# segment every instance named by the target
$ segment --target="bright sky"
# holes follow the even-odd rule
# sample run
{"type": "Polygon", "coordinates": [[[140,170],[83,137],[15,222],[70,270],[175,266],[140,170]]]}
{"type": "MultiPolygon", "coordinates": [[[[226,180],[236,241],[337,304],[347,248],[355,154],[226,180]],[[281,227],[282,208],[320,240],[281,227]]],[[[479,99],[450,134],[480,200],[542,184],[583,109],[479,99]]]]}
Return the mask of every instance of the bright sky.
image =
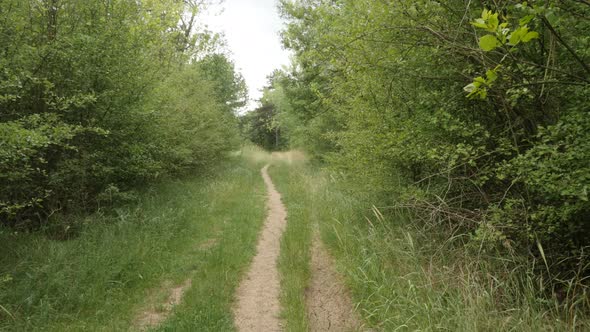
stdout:
{"type": "Polygon", "coordinates": [[[267,84],[267,75],[271,74],[273,70],[289,64],[289,53],[282,48],[279,33],[283,24],[280,18],[277,7],[278,0],[225,0],[221,6],[214,6],[202,14],[201,18],[211,31],[224,33],[225,37],[238,71],[242,73],[248,86],[251,101],[248,109],[252,110],[256,106],[255,101],[262,97],[261,89],[267,84]]]}

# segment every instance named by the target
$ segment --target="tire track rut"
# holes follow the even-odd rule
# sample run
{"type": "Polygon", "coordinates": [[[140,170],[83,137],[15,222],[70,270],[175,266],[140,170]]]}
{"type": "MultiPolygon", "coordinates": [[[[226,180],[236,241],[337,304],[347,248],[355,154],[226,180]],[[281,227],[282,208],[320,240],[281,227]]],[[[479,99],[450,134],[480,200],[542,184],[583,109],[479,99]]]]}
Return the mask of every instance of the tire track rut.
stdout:
{"type": "Polygon", "coordinates": [[[281,201],[281,197],[274,185],[268,173],[269,164],[262,168],[261,173],[267,188],[268,196],[267,206],[268,212],[257,246],[257,252],[246,276],[237,290],[237,302],[234,310],[235,324],[240,332],[278,331],[282,330],[281,322],[279,317],[281,308],[279,299],[280,291],[280,277],[277,265],[280,249],[280,239],[286,228],[286,220],[287,212],[281,201]]]}

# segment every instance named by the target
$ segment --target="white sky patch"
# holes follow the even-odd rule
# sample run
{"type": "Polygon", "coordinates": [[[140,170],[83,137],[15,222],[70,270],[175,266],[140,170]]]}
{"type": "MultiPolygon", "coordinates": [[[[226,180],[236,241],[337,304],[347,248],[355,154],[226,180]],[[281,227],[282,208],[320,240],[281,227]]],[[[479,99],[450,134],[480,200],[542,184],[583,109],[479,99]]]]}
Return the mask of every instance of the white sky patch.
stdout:
{"type": "Polygon", "coordinates": [[[210,31],[223,33],[227,42],[227,46],[230,51],[238,71],[242,73],[248,86],[250,101],[247,110],[251,110],[256,107],[255,101],[262,97],[262,89],[267,83],[267,77],[273,70],[289,64],[289,52],[283,49],[280,38],[279,33],[283,25],[277,8],[278,0],[225,0],[221,6],[213,6],[200,15],[201,21],[210,31]]]}

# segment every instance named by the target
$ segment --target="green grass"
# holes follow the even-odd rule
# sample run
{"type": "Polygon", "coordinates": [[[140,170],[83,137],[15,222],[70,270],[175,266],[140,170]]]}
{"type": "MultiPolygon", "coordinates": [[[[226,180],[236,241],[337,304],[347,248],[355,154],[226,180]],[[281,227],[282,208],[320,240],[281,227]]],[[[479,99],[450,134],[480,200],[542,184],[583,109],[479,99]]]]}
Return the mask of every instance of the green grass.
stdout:
{"type": "Polygon", "coordinates": [[[271,177],[281,195],[288,212],[287,227],[281,241],[281,251],[279,259],[279,271],[281,275],[281,293],[282,317],[287,331],[307,331],[309,326],[305,302],[305,292],[310,276],[310,255],[312,223],[313,217],[309,214],[317,211],[312,207],[313,203],[310,199],[308,188],[306,188],[306,180],[298,166],[290,166],[282,163],[278,163],[269,169],[271,177]]]}
{"type": "Polygon", "coordinates": [[[14,233],[6,229],[0,230],[0,329],[39,331],[125,330],[132,326],[135,315],[148,305],[151,298],[165,298],[165,290],[159,290],[164,281],[171,281],[175,286],[192,277],[193,282],[181,305],[175,309],[173,317],[162,326],[161,330],[179,330],[222,331],[233,330],[231,311],[234,290],[255,251],[256,236],[264,216],[265,191],[257,163],[237,162],[220,170],[217,175],[206,178],[189,178],[160,185],[142,194],[138,203],[104,214],[96,214],[85,218],[80,235],[67,241],[52,240],[41,234],[14,233]],[[218,239],[218,245],[206,251],[198,246],[209,239],[218,239]]]}
{"type": "Polygon", "coordinates": [[[555,302],[536,293],[537,288],[525,265],[517,266],[504,260],[509,258],[486,253],[473,254],[473,250],[464,246],[460,236],[452,239],[445,230],[434,228],[425,229],[423,225],[397,212],[373,208],[370,199],[358,195],[322,172],[308,168],[290,168],[282,167],[271,169],[271,173],[284,197],[289,213],[289,229],[285,235],[281,257],[281,270],[283,274],[283,296],[284,314],[289,331],[304,331],[306,327],[304,300],[301,296],[309,278],[308,257],[310,225],[319,224],[322,239],[336,260],[337,268],[345,277],[359,311],[368,327],[383,331],[576,331],[590,330],[588,315],[558,308],[555,302]]]}
{"type": "MultiPolygon", "coordinates": [[[[40,233],[26,234],[0,228],[0,330],[36,331],[101,331],[128,330],[139,312],[166,299],[168,290],[160,285],[180,285],[188,278],[192,278],[192,286],[167,321],[154,329],[161,331],[234,331],[232,311],[235,290],[255,251],[257,236],[265,214],[266,193],[259,168],[270,160],[269,155],[254,149],[213,176],[171,181],[143,193],[138,203],[86,217],[76,237],[66,241],[52,240],[40,233]],[[205,249],[201,245],[213,239],[217,245],[205,249]]],[[[368,327],[383,331],[590,331],[588,315],[575,310],[566,310],[537,294],[534,279],[527,277],[527,267],[504,262],[503,258],[484,251],[476,254],[457,237],[450,239],[443,229],[426,228],[397,212],[372,208],[371,199],[360,197],[325,173],[306,166],[275,162],[269,170],[288,210],[288,225],[282,239],[280,258],[282,316],[288,331],[306,331],[309,325],[305,304],[305,293],[310,277],[310,251],[313,231],[316,226],[350,289],[358,309],[368,327]]]]}

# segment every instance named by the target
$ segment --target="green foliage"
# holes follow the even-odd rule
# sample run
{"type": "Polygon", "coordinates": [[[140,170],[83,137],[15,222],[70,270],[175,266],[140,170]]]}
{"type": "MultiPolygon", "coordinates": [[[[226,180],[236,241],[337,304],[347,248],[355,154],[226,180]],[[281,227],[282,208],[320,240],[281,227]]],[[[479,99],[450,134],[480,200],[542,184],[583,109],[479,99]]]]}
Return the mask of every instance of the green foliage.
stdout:
{"type": "Polygon", "coordinates": [[[64,0],[36,1],[4,0],[0,12],[0,101],[0,144],[2,148],[0,160],[0,223],[29,227],[42,224],[52,213],[99,207],[97,199],[115,190],[122,193],[148,181],[188,171],[198,171],[214,163],[237,144],[237,128],[233,114],[243,104],[246,93],[243,81],[225,55],[208,52],[219,39],[178,23],[190,13],[196,13],[206,2],[160,1],[94,1],[64,0]]]}
{"type": "MultiPolygon", "coordinates": [[[[539,130],[536,143],[532,148],[509,163],[506,170],[515,181],[524,184],[529,191],[530,198],[521,203],[528,207],[525,219],[528,223],[527,232],[518,235],[529,237],[521,241],[538,239],[550,253],[565,251],[576,258],[584,258],[583,249],[590,241],[590,230],[587,219],[590,208],[588,200],[588,191],[590,187],[590,150],[588,129],[590,125],[588,116],[581,113],[574,113],[563,118],[555,124],[539,130]]],[[[506,221],[514,227],[523,221],[509,215],[506,221]]],[[[567,266],[573,270],[566,272],[570,278],[576,271],[574,266],[567,266]]]]}
{"type": "MultiPolygon", "coordinates": [[[[363,330],[393,331],[397,330],[428,331],[437,329],[455,331],[558,331],[587,330],[590,326],[587,312],[574,306],[560,306],[557,299],[549,299],[539,296],[540,283],[534,277],[534,264],[527,263],[525,256],[497,255],[498,250],[491,242],[480,239],[494,239],[506,243],[505,235],[490,225],[483,225],[477,230],[478,242],[446,225],[425,225],[417,221],[415,214],[388,207],[378,208],[372,205],[375,201],[372,197],[359,192],[356,185],[337,180],[338,174],[308,167],[279,167],[272,169],[273,180],[280,189],[290,214],[289,222],[296,221],[292,232],[283,244],[283,250],[295,253],[290,260],[285,260],[285,269],[292,269],[285,285],[285,317],[287,330],[304,330],[307,322],[305,315],[300,314],[300,299],[295,296],[294,290],[305,289],[308,278],[308,259],[305,252],[299,252],[301,243],[307,243],[310,234],[305,231],[306,224],[318,225],[325,244],[343,276],[353,298],[356,312],[363,317],[363,330]],[[297,243],[291,243],[292,239],[298,239],[297,243]]],[[[545,254],[549,254],[548,247],[542,244],[545,254]]],[[[576,286],[572,285],[568,292],[574,292],[576,286]]],[[[545,268],[541,259],[538,264],[545,268]]]]}
{"type": "Polygon", "coordinates": [[[533,39],[539,38],[539,33],[535,31],[529,31],[527,24],[533,20],[535,16],[531,15],[526,16],[519,20],[519,27],[511,31],[509,27],[511,25],[507,22],[500,23],[498,16],[500,15],[484,8],[481,17],[470,23],[475,27],[480,28],[492,33],[479,38],[479,45],[482,50],[488,52],[493,50],[508,43],[511,46],[515,46],[522,42],[525,43],[529,42],[533,39]]]}
{"type": "Polygon", "coordinates": [[[154,141],[156,145],[155,150],[158,154],[157,158],[162,160],[173,172],[190,171],[215,165],[223,156],[223,152],[230,150],[238,145],[237,121],[233,114],[236,108],[228,108],[228,104],[218,101],[216,86],[221,82],[207,78],[216,68],[207,68],[208,63],[198,62],[192,65],[187,65],[182,71],[173,74],[155,90],[149,108],[151,112],[153,130],[155,134],[154,141]],[[201,68],[206,68],[211,72],[203,73],[201,68]]]}
{"type": "Polygon", "coordinates": [[[246,83],[243,77],[235,71],[234,64],[229,61],[227,57],[221,54],[211,54],[198,61],[198,66],[203,74],[203,77],[208,81],[213,82],[213,92],[218,103],[224,105],[225,112],[232,113],[246,105],[248,99],[246,83]]]}
{"type": "Polygon", "coordinates": [[[268,104],[260,107],[242,116],[240,120],[243,134],[249,141],[267,150],[278,150],[280,147],[280,133],[279,128],[273,126],[274,122],[273,121],[275,110],[274,105],[268,104]]]}
{"type": "Polygon", "coordinates": [[[488,91],[488,88],[491,88],[498,77],[498,73],[497,72],[501,65],[498,65],[495,69],[486,71],[486,77],[479,76],[474,79],[474,82],[464,87],[464,90],[470,93],[466,96],[469,97],[477,96],[481,99],[486,99],[488,91]]]}
{"type": "Polygon", "coordinates": [[[47,166],[54,157],[68,150],[76,149],[69,144],[73,137],[82,132],[82,127],[69,125],[58,120],[55,114],[40,115],[34,114],[15,121],[0,123],[0,178],[3,185],[0,191],[0,210],[0,214],[10,217],[14,217],[20,214],[32,214],[40,207],[45,199],[49,196],[47,166]]]}
{"type": "MultiPolygon", "coordinates": [[[[533,15],[528,15],[519,20],[519,27],[511,31],[509,22],[499,23],[498,14],[484,8],[481,18],[477,19],[470,23],[475,27],[480,28],[492,33],[483,36],[479,38],[479,46],[483,51],[488,52],[502,46],[510,46],[507,52],[512,52],[516,51],[515,46],[521,43],[527,43],[534,39],[539,39],[539,33],[535,31],[529,31],[527,24],[536,17],[533,15]]],[[[469,93],[468,97],[478,96],[481,99],[487,99],[488,88],[491,88],[493,83],[498,77],[497,71],[501,64],[506,58],[505,56],[494,69],[486,71],[486,79],[480,76],[475,78],[473,83],[466,86],[464,90],[469,93]]]]}
{"type": "Polygon", "coordinates": [[[280,150],[287,146],[288,136],[284,129],[286,126],[282,124],[282,114],[285,114],[281,110],[282,107],[288,106],[283,95],[281,90],[277,90],[272,87],[265,89],[262,99],[260,101],[260,107],[241,116],[240,123],[243,136],[251,142],[267,150],[280,150]]]}
{"type": "Polygon", "coordinates": [[[265,189],[260,173],[260,164],[248,164],[240,159],[218,164],[216,170],[206,176],[190,176],[163,182],[138,193],[137,201],[114,209],[107,208],[90,215],[54,215],[47,227],[68,223],[77,229],[78,235],[64,242],[48,238],[44,233],[17,232],[12,228],[0,226],[0,249],[3,254],[0,258],[0,331],[108,331],[137,330],[135,318],[153,305],[164,304],[172,288],[192,278],[192,285],[183,296],[183,304],[175,307],[175,315],[163,329],[184,330],[230,331],[234,328],[231,313],[234,290],[255,252],[257,234],[264,219],[265,189]]]}
{"type": "Polygon", "coordinates": [[[485,35],[479,39],[479,47],[485,51],[490,51],[496,48],[499,44],[498,40],[497,40],[496,36],[492,35],[485,35]]]}
{"type": "Polygon", "coordinates": [[[588,258],[584,250],[590,243],[587,226],[589,173],[587,166],[588,99],[590,95],[588,36],[590,9],[586,4],[537,1],[528,3],[515,1],[474,3],[429,1],[401,1],[395,2],[306,0],[302,1],[282,1],[282,10],[289,23],[283,33],[284,44],[296,53],[292,72],[273,84],[284,89],[289,107],[281,107],[292,121],[282,121],[286,133],[304,133],[303,145],[323,160],[346,181],[384,205],[393,205],[410,211],[425,222],[451,225],[458,233],[472,236],[474,245],[500,249],[500,255],[519,254],[534,262],[546,260],[551,272],[538,263],[536,273],[548,275],[542,282],[578,281],[590,272],[588,258]],[[537,243],[545,249],[542,256],[537,243]]]}

